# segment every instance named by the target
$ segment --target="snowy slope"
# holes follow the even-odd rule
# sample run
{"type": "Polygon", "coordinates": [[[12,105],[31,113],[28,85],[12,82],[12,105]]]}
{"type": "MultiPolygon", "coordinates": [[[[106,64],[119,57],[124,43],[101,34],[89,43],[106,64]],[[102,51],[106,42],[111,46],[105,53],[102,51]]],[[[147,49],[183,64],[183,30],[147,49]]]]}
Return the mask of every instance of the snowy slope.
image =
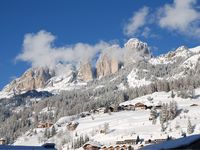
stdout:
{"type": "Polygon", "coordinates": [[[190,70],[191,71],[195,72],[197,65],[199,65],[200,55],[200,46],[188,49],[187,47],[183,46],[182,46],[173,51],[171,51],[166,54],[156,57],[152,58],[148,60],[148,63],[156,67],[156,65],[174,65],[175,67],[176,68],[171,68],[168,73],[173,74],[170,76],[162,76],[158,77],[151,75],[152,76],[148,79],[147,79],[144,77],[142,78],[137,74],[139,71],[143,73],[143,75],[149,72],[151,70],[147,70],[139,68],[133,68],[133,69],[127,77],[128,85],[133,88],[151,84],[152,83],[156,80],[164,80],[162,79],[170,80],[179,79],[189,75],[187,74],[190,74],[190,70]],[[152,80],[153,78],[154,80],[154,81],[152,80]]]}
{"type": "MultiPolygon", "coordinates": [[[[190,118],[192,125],[196,125],[195,126],[193,134],[197,134],[200,133],[200,111],[199,113],[200,105],[200,97],[198,96],[200,93],[200,89],[196,89],[196,99],[183,99],[178,97],[172,98],[170,97],[170,93],[163,92],[159,92],[137,98],[120,104],[123,105],[134,104],[138,102],[141,102],[147,105],[156,105],[162,102],[168,103],[173,100],[177,102],[180,113],[175,119],[168,122],[167,128],[165,132],[161,132],[161,128],[159,118],[154,126],[150,120],[149,122],[150,110],[144,110],[126,111],[114,112],[110,114],[105,113],[93,114],[84,118],[77,118],[75,119],[79,124],[77,128],[74,132],[69,132],[66,128],[66,124],[75,117],[71,117],[67,116],[60,119],[55,125],[58,134],[48,140],[48,141],[52,142],[59,143],[61,139],[58,142],[56,137],[62,135],[70,134],[71,137],[75,137],[75,134],[80,135],[89,135],[91,140],[97,141],[104,145],[115,145],[117,141],[128,139],[136,139],[137,135],[139,135],[141,139],[147,140],[150,139],[156,139],[160,138],[162,139],[166,139],[168,135],[174,138],[180,138],[183,131],[187,133],[187,122],[190,118]],[[105,123],[109,123],[109,130],[107,134],[100,133],[100,130],[103,129],[105,123]],[[147,99],[150,95],[153,99],[151,103],[147,99]],[[193,104],[197,104],[197,106],[189,106],[193,104]],[[184,111],[188,109],[188,112],[184,111]]],[[[15,145],[39,145],[44,144],[39,140],[42,135],[44,131],[43,129],[36,129],[38,134],[34,135],[32,134],[31,138],[27,133],[21,137],[16,140],[15,145]]],[[[64,147],[67,149],[67,143],[64,147]]],[[[139,145],[135,145],[136,149],[139,145]]]]}

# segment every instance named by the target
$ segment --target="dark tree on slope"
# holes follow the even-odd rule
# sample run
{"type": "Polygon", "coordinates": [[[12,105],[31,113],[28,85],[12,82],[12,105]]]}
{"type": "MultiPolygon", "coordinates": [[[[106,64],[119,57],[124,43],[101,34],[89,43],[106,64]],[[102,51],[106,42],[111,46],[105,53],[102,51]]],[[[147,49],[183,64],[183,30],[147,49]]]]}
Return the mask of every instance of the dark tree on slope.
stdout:
{"type": "Polygon", "coordinates": [[[157,114],[158,116],[157,111],[155,107],[153,107],[150,112],[150,117],[152,120],[152,124],[156,124],[157,114]]]}
{"type": "Polygon", "coordinates": [[[77,149],[81,147],[87,142],[89,141],[89,138],[86,134],[85,136],[81,136],[75,139],[74,140],[72,144],[72,148],[75,149],[77,149]]]}
{"type": "Polygon", "coordinates": [[[191,123],[190,119],[188,119],[187,129],[187,133],[190,134],[194,133],[193,132],[193,127],[191,123]]]}
{"type": "Polygon", "coordinates": [[[51,129],[51,136],[54,136],[56,134],[56,130],[54,124],[51,129]]]}
{"type": "Polygon", "coordinates": [[[169,105],[167,103],[163,103],[162,106],[159,117],[160,117],[160,122],[161,124],[166,122],[170,120],[173,120],[176,116],[178,111],[178,107],[176,102],[175,101],[171,101],[169,105]]]}
{"type": "Polygon", "coordinates": [[[168,116],[170,120],[172,120],[176,117],[178,110],[177,106],[177,102],[175,101],[170,101],[169,108],[168,113],[169,111],[169,115],[168,116]]]}

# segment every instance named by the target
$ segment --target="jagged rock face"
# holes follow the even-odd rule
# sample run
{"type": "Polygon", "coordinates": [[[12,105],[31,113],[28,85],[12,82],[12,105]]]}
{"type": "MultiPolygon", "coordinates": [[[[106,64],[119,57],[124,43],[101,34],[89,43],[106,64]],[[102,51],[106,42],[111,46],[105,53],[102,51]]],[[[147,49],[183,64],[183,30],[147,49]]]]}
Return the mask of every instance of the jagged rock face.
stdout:
{"type": "Polygon", "coordinates": [[[27,71],[19,78],[13,81],[12,82],[10,85],[5,88],[5,91],[9,92],[14,91],[18,92],[22,91],[26,91],[35,89],[40,88],[44,88],[46,84],[47,80],[49,80],[53,75],[53,74],[49,69],[45,68],[32,68],[27,71]]]}
{"type": "Polygon", "coordinates": [[[128,40],[127,44],[126,42],[124,46],[125,47],[128,49],[134,49],[138,51],[143,51],[144,54],[149,54],[149,48],[147,44],[148,43],[145,43],[135,38],[131,38],[133,39],[128,40]]]}
{"type": "Polygon", "coordinates": [[[119,69],[119,61],[117,59],[113,58],[111,60],[111,72],[112,74],[118,71],[119,69]]]}
{"type": "Polygon", "coordinates": [[[114,58],[111,58],[107,55],[105,54],[101,56],[97,62],[96,67],[97,73],[97,77],[102,77],[113,74],[114,73],[118,71],[119,69],[119,64],[118,60],[114,58]]]}
{"type": "Polygon", "coordinates": [[[149,47],[148,47],[147,43],[142,42],[137,39],[133,38],[134,39],[130,39],[127,43],[126,42],[124,46],[126,49],[126,53],[124,55],[124,63],[127,64],[131,63],[144,58],[147,57],[147,58],[151,56],[150,53],[149,47]]]}
{"type": "Polygon", "coordinates": [[[94,75],[92,67],[90,63],[88,62],[86,63],[82,63],[80,66],[80,68],[78,74],[78,78],[84,81],[89,81],[94,79],[94,75]]]}

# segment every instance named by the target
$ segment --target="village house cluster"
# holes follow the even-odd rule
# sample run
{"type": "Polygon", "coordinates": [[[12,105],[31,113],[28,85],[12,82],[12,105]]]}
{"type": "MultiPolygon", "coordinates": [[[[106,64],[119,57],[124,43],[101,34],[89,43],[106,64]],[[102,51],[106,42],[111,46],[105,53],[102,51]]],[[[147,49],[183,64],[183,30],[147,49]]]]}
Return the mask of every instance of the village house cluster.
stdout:
{"type": "Polygon", "coordinates": [[[0,145],[2,145],[6,144],[6,140],[4,138],[0,138],[0,145]]]}
{"type": "Polygon", "coordinates": [[[83,147],[84,150],[134,150],[134,146],[135,148],[136,144],[138,148],[142,148],[144,145],[155,144],[163,142],[169,140],[168,138],[153,139],[149,139],[147,140],[141,139],[138,137],[135,139],[127,139],[119,141],[118,142],[117,140],[115,145],[111,145],[107,146],[106,145],[102,145],[99,143],[94,141],[90,141],[84,144],[83,147]]]}
{"type": "Polygon", "coordinates": [[[41,128],[49,128],[54,125],[52,124],[54,123],[49,122],[39,122],[38,126],[36,127],[41,128]]]}
{"type": "Polygon", "coordinates": [[[79,116],[84,117],[91,115],[91,113],[95,113],[93,114],[98,113],[96,114],[105,113],[115,112],[124,111],[133,111],[140,110],[153,109],[151,108],[155,107],[155,109],[161,109],[162,106],[160,104],[154,105],[156,106],[152,105],[145,105],[147,104],[140,102],[138,102],[134,104],[121,105],[117,105],[117,106],[112,105],[105,107],[103,107],[91,110],[90,112],[84,115],[84,113],[80,113],[82,114],[79,116]]]}

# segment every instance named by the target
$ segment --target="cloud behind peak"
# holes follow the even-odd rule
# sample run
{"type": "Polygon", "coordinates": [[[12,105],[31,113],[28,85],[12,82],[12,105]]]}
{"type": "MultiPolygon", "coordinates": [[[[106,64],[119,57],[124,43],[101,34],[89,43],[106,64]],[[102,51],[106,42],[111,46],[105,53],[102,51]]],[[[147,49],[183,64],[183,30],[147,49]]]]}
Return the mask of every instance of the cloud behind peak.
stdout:
{"type": "Polygon", "coordinates": [[[81,61],[90,61],[96,54],[104,49],[109,46],[109,44],[105,42],[100,42],[94,45],[91,45],[82,43],[78,43],[71,46],[56,47],[54,46],[54,42],[56,38],[54,35],[49,32],[42,30],[35,34],[31,33],[26,34],[24,38],[22,51],[16,58],[16,60],[19,60],[28,62],[34,67],[47,67],[54,68],[57,64],[61,62],[64,64],[71,63],[75,63],[75,64],[81,61]]]}

